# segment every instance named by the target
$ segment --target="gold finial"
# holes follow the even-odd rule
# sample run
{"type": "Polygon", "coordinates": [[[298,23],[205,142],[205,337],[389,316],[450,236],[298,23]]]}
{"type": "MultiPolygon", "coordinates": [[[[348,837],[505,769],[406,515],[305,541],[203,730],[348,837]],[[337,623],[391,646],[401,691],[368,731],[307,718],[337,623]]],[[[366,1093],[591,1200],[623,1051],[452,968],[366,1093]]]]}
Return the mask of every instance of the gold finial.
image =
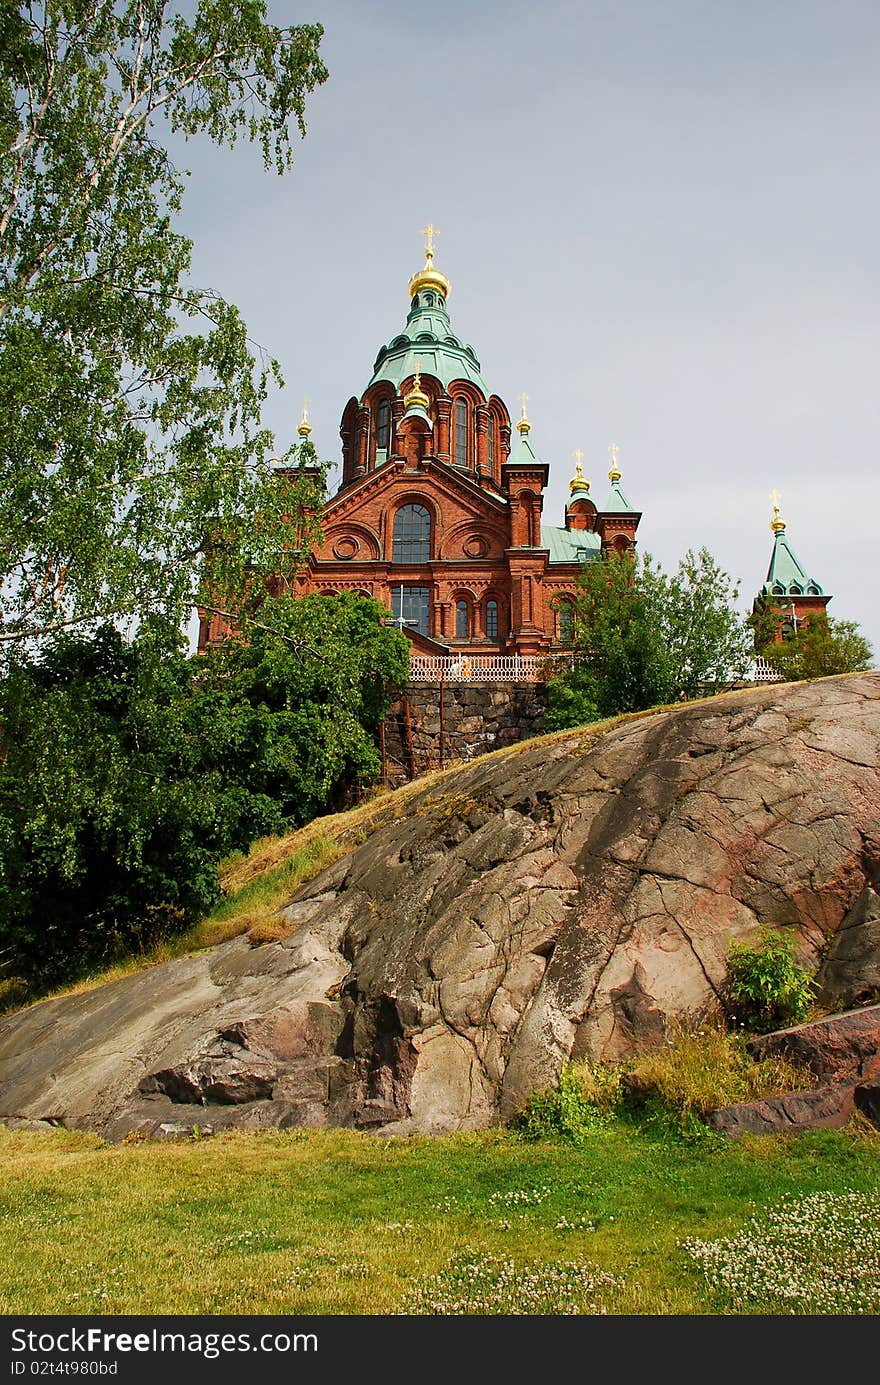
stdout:
{"type": "Polygon", "coordinates": [[[521,416],[517,424],[518,431],[523,435],[528,433],[531,425],[527,417],[526,406],[528,398],[527,394],[523,393],[519,396],[521,407],[521,416]]]}
{"type": "Polygon", "coordinates": [[[302,418],[298,427],[297,431],[300,436],[306,438],[309,436],[312,431],[308,415],[309,398],[303,399],[302,414],[302,418]]]}
{"type": "Polygon", "coordinates": [[[773,505],[773,516],[770,523],[771,531],[775,534],[785,531],[785,521],[781,516],[779,503],[781,499],[781,495],[775,488],[770,494],[770,498],[773,505]]]}
{"type": "Polygon", "coordinates": [[[411,298],[424,289],[432,289],[445,299],[449,295],[451,285],[447,277],[434,268],[434,238],[441,233],[430,222],[420,233],[426,237],[425,256],[425,264],[422,270],[413,275],[409,283],[409,293],[411,298]]]}
{"type": "Polygon", "coordinates": [[[434,253],[434,236],[440,234],[439,230],[430,223],[427,227],[422,229],[421,234],[426,237],[426,245],[425,249],[426,259],[426,264],[429,265],[433,261],[434,253]]]}
{"type": "Polygon", "coordinates": [[[407,409],[416,405],[426,411],[430,403],[430,399],[421,386],[420,368],[417,362],[414,370],[413,383],[404,397],[404,404],[407,409]]]}
{"type": "Polygon", "coordinates": [[[583,474],[582,469],[582,462],[584,454],[581,449],[578,449],[572,454],[576,462],[576,468],[575,475],[570,484],[570,492],[580,491],[589,492],[590,484],[583,474]]]}
{"type": "Polygon", "coordinates": [[[617,463],[617,456],[619,449],[617,443],[612,443],[608,449],[611,459],[611,467],[608,474],[610,480],[613,484],[621,479],[622,474],[617,463]]]}

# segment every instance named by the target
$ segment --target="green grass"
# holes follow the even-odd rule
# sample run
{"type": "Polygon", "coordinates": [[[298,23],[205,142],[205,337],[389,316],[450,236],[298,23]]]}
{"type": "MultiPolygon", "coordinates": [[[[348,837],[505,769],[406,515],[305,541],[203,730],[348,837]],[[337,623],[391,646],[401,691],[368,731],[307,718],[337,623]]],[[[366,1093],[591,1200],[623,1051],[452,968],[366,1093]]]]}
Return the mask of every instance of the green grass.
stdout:
{"type": "Polygon", "coordinates": [[[732,1237],[782,1199],[874,1192],[880,1169],[880,1137],[857,1129],[727,1144],[716,1138],[688,1142],[662,1125],[617,1115],[581,1144],[524,1141],[509,1131],[401,1141],[337,1131],[260,1132],[181,1142],[107,1145],[94,1136],[72,1132],[0,1132],[4,1182],[0,1200],[0,1313],[381,1314],[461,1302],[461,1282],[477,1270],[479,1294],[464,1311],[571,1311],[649,1314],[774,1311],[772,1296],[739,1308],[709,1287],[702,1268],[681,1242],[732,1237]]]}

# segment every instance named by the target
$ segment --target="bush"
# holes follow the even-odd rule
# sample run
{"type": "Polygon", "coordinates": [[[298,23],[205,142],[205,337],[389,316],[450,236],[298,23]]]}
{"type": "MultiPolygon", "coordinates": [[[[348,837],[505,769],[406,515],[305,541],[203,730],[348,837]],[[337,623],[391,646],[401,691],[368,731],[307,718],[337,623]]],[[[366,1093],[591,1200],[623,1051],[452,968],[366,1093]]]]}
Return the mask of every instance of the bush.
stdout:
{"type": "Polygon", "coordinates": [[[794,940],[776,932],[765,930],[755,945],[732,942],[728,955],[728,970],[721,997],[729,1021],[759,1033],[767,1032],[801,1022],[805,1019],[815,992],[815,984],[808,972],[794,960],[794,940]]]}
{"type": "Polygon", "coordinates": [[[562,1137],[580,1145],[586,1137],[605,1126],[610,1112],[620,1101],[619,1075],[602,1068],[576,1070],[567,1064],[562,1070],[556,1087],[546,1091],[533,1093],[513,1124],[525,1139],[536,1140],[562,1137]]]}

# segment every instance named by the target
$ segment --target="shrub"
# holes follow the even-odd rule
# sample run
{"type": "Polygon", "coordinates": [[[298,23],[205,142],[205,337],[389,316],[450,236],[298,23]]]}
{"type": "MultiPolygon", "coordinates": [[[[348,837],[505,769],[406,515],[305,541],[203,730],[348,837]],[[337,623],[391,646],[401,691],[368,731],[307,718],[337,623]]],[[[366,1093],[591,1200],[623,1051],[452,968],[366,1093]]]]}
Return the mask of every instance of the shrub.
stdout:
{"type": "Polygon", "coordinates": [[[601,1067],[573,1069],[569,1064],[562,1069],[556,1088],[533,1093],[513,1125],[526,1140],[550,1139],[562,1137],[580,1145],[587,1136],[606,1125],[609,1113],[618,1104],[620,1097],[619,1079],[617,1074],[601,1067]]]}
{"type": "Polygon", "coordinates": [[[728,952],[728,970],[721,997],[729,1021],[751,1030],[761,1033],[800,1022],[805,1019],[815,992],[815,984],[808,972],[794,960],[795,943],[792,939],[771,930],[765,930],[755,945],[733,942],[728,952]]]}

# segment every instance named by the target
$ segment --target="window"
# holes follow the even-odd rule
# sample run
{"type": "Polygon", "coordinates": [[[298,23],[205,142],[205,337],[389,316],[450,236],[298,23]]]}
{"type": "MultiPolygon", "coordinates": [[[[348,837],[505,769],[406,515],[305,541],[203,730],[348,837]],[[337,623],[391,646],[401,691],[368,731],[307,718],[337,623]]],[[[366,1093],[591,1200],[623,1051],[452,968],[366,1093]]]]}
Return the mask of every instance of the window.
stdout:
{"type": "Polygon", "coordinates": [[[391,408],[388,400],[384,399],[379,403],[377,418],[377,449],[388,450],[389,442],[391,408]]]}
{"type": "Polygon", "coordinates": [[[467,638],[469,634],[469,615],[468,602],[463,599],[459,599],[456,603],[456,608],[455,631],[456,638],[467,638]]]}
{"type": "Polygon", "coordinates": [[[429,636],[429,589],[425,587],[408,587],[400,586],[392,589],[392,613],[395,622],[404,628],[417,630],[425,636],[429,636]]]}
{"type": "Polygon", "coordinates": [[[392,561],[396,563],[427,562],[430,558],[431,522],[429,513],[423,506],[415,504],[402,506],[397,513],[394,521],[392,561]]]}
{"type": "Polygon", "coordinates": [[[486,607],[486,636],[490,639],[497,639],[499,626],[498,617],[498,603],[494,600],[488,600],[486,607]]]}
{"type": "Polygon", "coordinates": [[[467,438],[468,428],[468,417],[467,402],[462,398],[458,398],[455,403],[455,436],[454,459],[455,464],[462,467],[466,467],[468,458],[467,438]]]}
{"type": "Polygon", "coordinates": [[[559,639],[564,644],[569,645],[573,644],[574,626],[573,611],[572,607],[569,603],[565,603],[559,607],[558,616],[558,621],[559,639]]]}
{"type": "Polygon", "coordinates": [[[495,454],[495,420],[490,412],[488,423],[487,459],[490,472],[494,474],[495,454]]]}

